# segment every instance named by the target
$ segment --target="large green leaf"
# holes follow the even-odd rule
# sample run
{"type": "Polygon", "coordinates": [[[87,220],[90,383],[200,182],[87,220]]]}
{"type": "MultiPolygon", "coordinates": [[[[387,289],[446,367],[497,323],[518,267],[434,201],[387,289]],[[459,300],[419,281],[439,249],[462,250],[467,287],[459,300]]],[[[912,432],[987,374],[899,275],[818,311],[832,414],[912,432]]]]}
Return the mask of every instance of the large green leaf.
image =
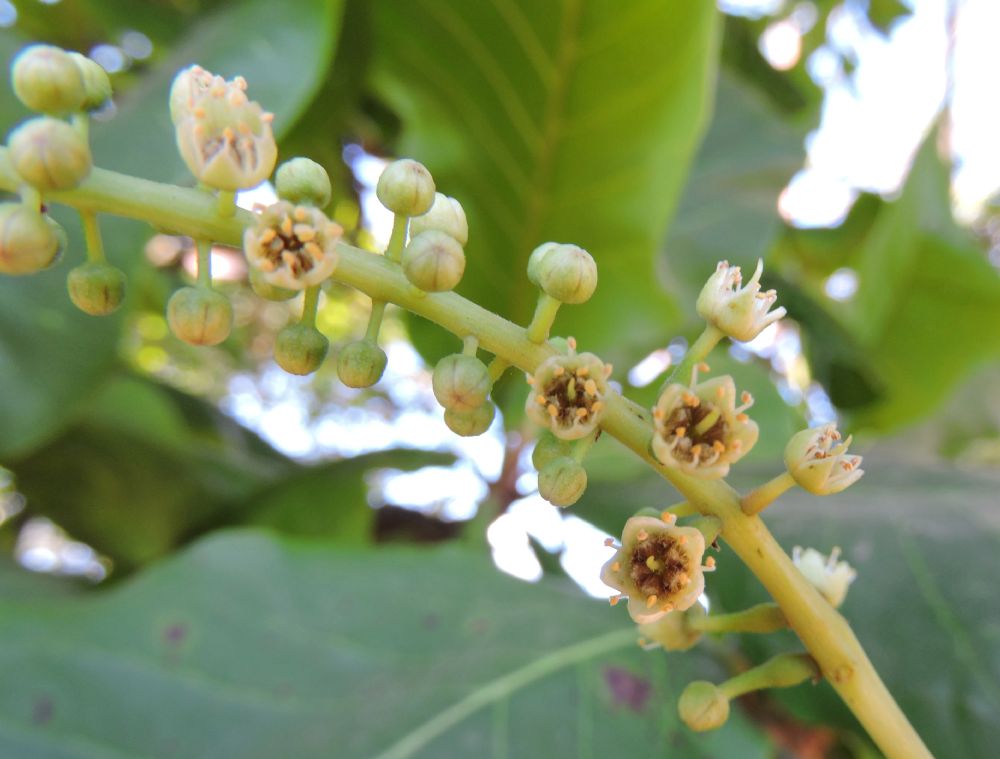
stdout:
{"type": "Polygon", "coordinates": [[[205,757],[465,757],[479,755],[569,757],[659,753],[669,748],[683,756],[766,758],[772,754],[762,736],[736,709],[725,730],[706,736],[693,735],[679,726],[673,701],[690,677],[717,677],[720,671],[702,656],[671,657],[638,651],[622,610],[581,596],[561,583],[526,584],[500,575],[484,557],[457,550],[334,551],[321,545],[281,542],[255,532],[219,536],[111,591],[78,599],[0,599],[0,663],[11,686],[0,693],[0,754],[21,757],[99,757],[123,755],[205,757]]]}
{"type": "MultiPolygon", "coordinates": [[[[779,540],[788,548],[798,544],[827,552],[838,544],[859,574],[842,608],[886,683],[935,756],[992,757],[1000,739],[1000,684],[1000,606],[996,602],[996,581],[1000,567],[996,549],[1000,528],[996,508],[997,476],[972,475],[929,465],[921,469],[875,454],[864,461],[868,475],[843,494],[818,499],[793,490],[765,514],[779,540]]],[[[715,600],[727,610],[739,609],[763,598],[759,585],[738,561],[724,550],[709,586],[715,600]]],[[[782,699],[803,717],[852,723],[850,716],[829,692],[817,688],[782,699]]],[[[747,636],[743,642],[754,659],[787,648],[792,637],[747,636]]]]}
{"type": "Polygon", "coordinates": [[[720,78],[713,120],[695,161],[662,255],[663,264],[671,276],[672,289],[684,305],[685,311],[693,315],[695,298],[718,261],[728,260],[752,271],[757,259],[766,255],[783,226],[777,211],[778,195],[804,160],[802,136],[753,90],[734,75],[724,73],[720,78]]]}
{"type": "Polygon", "coordinates": [[[781,251],[787,274],[815,299],[802,313],[812,313],[806,325],[815,330],[811,337],[822,355],[828,353],[832,343],[841,345],[838,360],[850,357],[859,363],[856,367],[843,366],[827,377],[833,397],[847,399],[853,410],[853,426],[890,431],[929,413],[976,366],[1000,355],[1000,276],[987,259],[985,252],[951,217],[948,196],[948,176],[930,140],[919,153],[900,199],[880,207],[863,236],[826,234],[828,244],[839,241],[851,254],[847,259],[857,272],[859,286],[856,296],[840,304],[821,295],[822,279],[797,264],[792,250],[781,251]],[[846,333],[816,318],[816,307],[824,308],[846,327],[846,333]]]}
{"type": "MultiPolygon", "coordinates": [[[[97,164],[154,179],[186,181],[169,122],[166,99],[171,77],[180,67],[196,61],[227,75],[244,74],[252,83],[252,94],[275,113],[278,132],[294,123],[320,82],[334,50],[340,4],[335,0],[312,0],[297,4],[293,14],[280,4],[258,0],[229,4],[203,20],[195,22],[175,50],[140,75],[118,96],[119,111],[111,121],[93,124],[94,151],[97,164]]],[[[93,393],[114,365],[122,314],[103,320],[83,315],[71,305],[65,292],[65,277],[69,266],[81,260],[83,247],[77,224],[69,212],[56,215],[70,233],[70,248],[65,261],[51,271],[30,277],[0,278],[0,461],[23,456],[73,420],[81,402],[93,393]]],[[[107,220],[103,223],[110,260],[127,270],[141,263],[141,249],[149,230],[139,223],[107,220]]],[[[12,32],[0,32],[0,52],[6,62],[22,43],[12,32]]],[[[0,128],[3,132],[25,113],[21,108],[5,108],[0,111],[0,128]]]]}
{"type": "MultiPolygon", "coordinates": [[[[578,243],[594,254],[602,280],[593,299],[584,307],[566,307],[556,327],[580,337],[581,345],[623,365],[666,340],[677,315],[654,270],[654,254],[663,237],[711,106],[718,32],[715,3],[649,0],[540,3],[523,0],[471,3],[454,0],[421,0],[414,2],[379,2],[375,16],[374,86],[404,122],[399,150],[428,164],[442,192],[456,196],[466,207],[470,223],[467,271],[458,291],[496,312],[524,324],[532,314],[536,294],[524,276],[527,257],[535,246],[548,240],[578,243]]],[[[439,342],[431,353],[454,348],[439,342]]]]}

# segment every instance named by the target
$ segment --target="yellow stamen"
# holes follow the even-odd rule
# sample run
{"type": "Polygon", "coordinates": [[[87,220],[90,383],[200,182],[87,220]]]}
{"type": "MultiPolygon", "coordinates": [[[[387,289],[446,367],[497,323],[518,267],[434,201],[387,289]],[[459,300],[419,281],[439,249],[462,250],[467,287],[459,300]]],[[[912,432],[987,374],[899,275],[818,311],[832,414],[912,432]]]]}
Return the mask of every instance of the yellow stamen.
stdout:
{"type": "Polygon", "coordinates": [[[653,595],[648,596],[646,600],[646,604],[647,608],[651,608],[656,605],[657,597],[654,593],[653,595]]]}

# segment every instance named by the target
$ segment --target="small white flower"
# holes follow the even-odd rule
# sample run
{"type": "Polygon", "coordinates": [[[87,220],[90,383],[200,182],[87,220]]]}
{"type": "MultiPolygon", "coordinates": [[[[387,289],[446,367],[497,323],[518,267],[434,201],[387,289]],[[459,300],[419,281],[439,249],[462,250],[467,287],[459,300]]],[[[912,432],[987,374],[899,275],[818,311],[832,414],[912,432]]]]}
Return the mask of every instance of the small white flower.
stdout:
{"type": "Polygon", "coordinates": [[[605,405],[604,398],[608,391],[607,379],[611,372],[611,366],[604,364],[599,357],[591,353],[578,354],[571,348],[570,354],[553,356],[542,363],[528,381],[533,388],[527,399],[526,414],[541,426],[549,427],[554,435],[560,439],[571,440],[582,438],[594,432],[604,412],[605,405]]]}
{"type": "Polygon", "coordinates": [[[851,440],[850,436],[844,441],[833,423],[818,428],[803,430],[792,437],[785,449],[784,458],[789,473],[802,488],[815,495],[826,495],[840,492],[858,480],[865,473],[860,467],[863,457],[847,455],[847,450],[851,440]]]}
{"type": "Polygon", "coordinates": [[[653,410],[654,430],[652,449],[655,456],[664,466],[675,467],[689,474],[706,479],[715,479],[726,476],[731,465],[748,452],[758,440],[758,426],[744,413],[754,402],[749,393],[742,393],[740,406],[736,406],[736,392],[733,379],[727,374],[696,385],[694,381],[690,387],[676,383],[666,386],[653,410]]]}
{"type": "Polygon", "coordinates": [[[719,263],[715,272],[709,279],[698,297],[696,308],[699,315],[722,332],[733,339],[741,341],[751,341],[766,327],[782,318],[787,313],[783,307],[768,313],[778,296],[774,290],[761,292],[759,281],[763,268],[763,261],[759,259],[756,269],[750,281],[743,288],[741,269],[737,266],[730,266],[725,260],[719,263]]]}
{"type": "Polygon", "coordinates": [[[633,620],[640,624],[650,623],[662,618],[672,611],[684,611],[696,603],[705,586],[704,571],[715,566],[702,567],[701,563],[705,548],[704,535],[695,527],[678,527],[651,516],[635,516],[626,521],[622,536],[621,546],[616,553],[604,566],[601,573],[601,581],[623,594],[610,599],[613,605],[624,597],[628,597],[628,611],[633,620]]]}
{"type": "Polygon", "coordinates": [[[268,283],[281,287],[296,290],[319,284],[333,273],[338,261],[336,246],[342,234],[342,227],[330,220],[318,209],[308,206],[296,206],[286,201],[279,201],[263,210],[254,226],[248,227],[244,234],[244,251],[249,263],[258,270],[268,283]]]}
{"type": "Polygon", "coordinates": [[[838,561],[841,551],[840,547],[835,547],[828,558],[815,549],[794,546],[792,556],[793,563],[803,575],[835,608],[840,606],[846,598],[849,586],[857,576],[855,570],[845,561],[838,561]]]}
{"type": "Polygon", "coordinates": [[[185,163],[197,179],[204,184],[217,189],[231,191],[253,187],[269,177],[276,163],[277,149],[271,126],[273,115],[263,111],[260,105],[246,98],[246,81],[240,77],[228,82],[202,69],[192,68],[180,73],[171,92],[171,114],[175,121],[175,130],[178,148],[185,163]]]}

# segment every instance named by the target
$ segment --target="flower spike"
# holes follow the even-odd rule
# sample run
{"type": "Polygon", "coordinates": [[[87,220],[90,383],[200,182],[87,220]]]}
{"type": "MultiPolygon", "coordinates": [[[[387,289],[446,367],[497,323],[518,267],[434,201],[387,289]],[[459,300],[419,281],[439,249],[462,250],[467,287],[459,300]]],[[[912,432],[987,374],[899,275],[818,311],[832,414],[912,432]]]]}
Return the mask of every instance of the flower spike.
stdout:
{"type": "Polygon", "coordinates": [[[720,262],[715,272],[703,287],[696,304],[698,314],[723,333],[736,340],[743,341],[753,340],[766,327],[782,318],[786,313],[784,307],[768,312],[778,297],[774,290],[762,292],[759,283],[763,268],[763,261],[759,259],[754,274],[748,283],[742,287],[741,267],[729,265],[727,261],[720,262]]]}

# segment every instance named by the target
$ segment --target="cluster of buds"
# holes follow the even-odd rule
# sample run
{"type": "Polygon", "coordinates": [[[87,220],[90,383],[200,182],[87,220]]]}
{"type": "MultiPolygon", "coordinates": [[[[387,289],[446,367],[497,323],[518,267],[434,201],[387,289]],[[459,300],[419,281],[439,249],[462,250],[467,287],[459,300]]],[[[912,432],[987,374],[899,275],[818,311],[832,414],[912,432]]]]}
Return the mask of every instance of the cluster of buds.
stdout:
{"type": "Polygon", "coordinates": [[[744,413],[753,403],[752,397],[745,391],[740,397],[741,404],[736,406],[736,391],[733,379],[728,375],[714,378],[701,383],[697,383],[697,369],[707,370],[707,366],[702,365],[694,371],[690,387],[673,382],[663,390],[653,411],[654,420],[653,453],[662,464],[701,478],[710,479],[725,477],[731,465],[747,453],[758,440],[758,426],[744,413]]]}
{"type": "Polygon", "coordinates": [[[445,422],[452,431],[462,436],[475,436],[484,433],[492,424],[495,414],[495,406],[489,398],[493,383],[487,366],[476,356],[462,353],[447,356],[439,361],[432,374],[432,387],[435,397],[445,410],[445,422]]]}
{"type": "Polygon", "coordinates": [[[170,108],[180,154],[193,175],[204,185],[228,192],[254,187],[269,177],[275,166],[277,149],[271,126],[274,115],[263,111],[259,104],[248,99],[246,94],[247,82],[240,76],[228,82],[198,66],[192,66],[175,76],[170,95],[170,108]]]}
{"type": "MultiPolygon", "coordinates": [[[[0,274],[32,274],[54,264],[66,246],[66,235],[58,224],[41,212],[40,199],[45,193],[74,189],[91,174],[92,161],[86,126],[86,112],[102,105],[111,95],[111,83],[103,68],[86,56],[47,45],[32,45],[21,51],[12,63],[11,78],[15,93],[27,107],[45,115],[29,119],[12,131],[8,138],[10,164],[23,183],[21,204],[0,203],[0,274]]],[[[124,298],[125,274],[105,261],[95,220],[92,216],[87,250],[92,260],[71,270],[66,279],[71,302],[90,315],[106,315],[117,309],[124,298]]]]}
{"type": "Polygon", "coordinates": [[[696,308],[699,315],[722,333],[736,340],[747,341],[754,339],[766,327],[782,318],[787,311],[782,307],[770,312],[771,306],[777,301],[777,293],[773,290],[762,292],[759,281],[763,270],[763,262],[759,260],[751,280],[743,287],[740,267],[730,265],[723,260],[704,286],[697,300],[696,308]]]}

